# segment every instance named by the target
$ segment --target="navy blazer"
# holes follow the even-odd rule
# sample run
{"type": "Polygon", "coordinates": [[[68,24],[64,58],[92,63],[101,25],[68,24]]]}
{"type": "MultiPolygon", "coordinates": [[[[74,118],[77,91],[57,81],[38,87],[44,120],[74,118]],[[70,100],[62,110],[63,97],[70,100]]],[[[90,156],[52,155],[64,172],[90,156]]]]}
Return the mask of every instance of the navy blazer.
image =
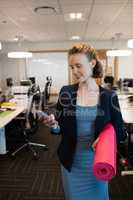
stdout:
{"type": "MultiPolygon", "coordinates": [[[[56,112],[56,119],[59,123],[60,129],[59,135],[60,133],[62,135],[61,142],[58,148],[58,153],[59,159],[63,166],[69,171],[71,171],[72,164],[76,147],[77,140],[77,136],[76,115],[75,113],[76,109],[76,102],[77,96],[78,84],[73,84],[75,85],[70,85],[62,87],[62,88],[59,95],[56,112]]],[[[107,123],[111,122],[113,125],[115,129],[118,143],[125,140],[126,138],[126,134],[124,130],[123,122],[122,117],[120,110],[118,99],[117,95],[113,92],[103,88],[100,85],[99,90],[99,100],[97,110],[97,114],[95,122],[95,139],[96,139],[101,131],[107,123]]]]}

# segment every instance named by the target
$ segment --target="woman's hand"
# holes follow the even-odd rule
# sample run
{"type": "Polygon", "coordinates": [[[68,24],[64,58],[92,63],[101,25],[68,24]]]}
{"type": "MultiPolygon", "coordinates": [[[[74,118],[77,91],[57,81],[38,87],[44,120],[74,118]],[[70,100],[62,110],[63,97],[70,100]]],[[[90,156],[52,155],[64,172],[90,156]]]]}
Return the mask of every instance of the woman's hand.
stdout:
{"type": "Polygon", "coordinates": [[[92,147],[93,151],[97,150],[96,149],[96,146],[99,140],[99,138],[98,138],[93,142],[92,147]]]}
{"type": "Polygon", "coordinates": [[[55,119],[55,117],[52,113],[51,115],[48,115],[48,116],[44,118],[43,123],[47,126],[51,128],[55,126],[56,125],[58,125],[58,123],[55,119]]]}

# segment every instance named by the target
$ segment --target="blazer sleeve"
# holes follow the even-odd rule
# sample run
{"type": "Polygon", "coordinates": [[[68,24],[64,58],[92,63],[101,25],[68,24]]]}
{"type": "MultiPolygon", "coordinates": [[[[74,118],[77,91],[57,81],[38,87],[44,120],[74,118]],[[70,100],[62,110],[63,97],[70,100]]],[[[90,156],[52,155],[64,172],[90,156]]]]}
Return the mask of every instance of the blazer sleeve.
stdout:
{"type": "MultiPolygon", "coordinates": [[[[62,122],[63,108],[62,104],[61,103],[61,96],[64,90],[64,86],[63,86],[60,91],[59,94],[58,100],[56,106],[55,114],[55,118],[58,122],[59,126],[60,128],[60,126],[62,122]]],[[[60,135],[61,133],[61,129],[59,128],[58,131],[55,131],[52,127],[51,129],[51,134],[56,135],[60,135]]]]}
{"type": "Polygon", "coordinates": [[[117,140],[118,143],[121,143],[125,141],[127,137],[127,133],[125,129],[123,120],[121,112],[119,103],[118,99],[118,95],[117,97],[116,93],[112,93],[111,98],[111,120],[116,132],[117,140]]]}

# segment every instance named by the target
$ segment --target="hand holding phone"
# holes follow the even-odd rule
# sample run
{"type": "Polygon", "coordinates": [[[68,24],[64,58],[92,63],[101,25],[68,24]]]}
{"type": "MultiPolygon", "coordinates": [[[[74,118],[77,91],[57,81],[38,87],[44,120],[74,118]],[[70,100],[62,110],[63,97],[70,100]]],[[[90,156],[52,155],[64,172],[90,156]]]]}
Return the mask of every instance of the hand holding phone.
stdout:
{"type": "Polygon", "coordinates": [[[37,111],[37,115],[39,120],[43,121],[43,123],[49,127],[56,128],[58,126],[58,122],[55,120],[55,116],[52,114],[49,115],[45,112],[41,111],[37,111]]]}
{"type": "Polygon", "coordinates": [[[38,117],[39,120],[43,120],[49,117],[49,115],[45,112],[39,110],[37,111],[36,112],[36,113],[38,117]]]}

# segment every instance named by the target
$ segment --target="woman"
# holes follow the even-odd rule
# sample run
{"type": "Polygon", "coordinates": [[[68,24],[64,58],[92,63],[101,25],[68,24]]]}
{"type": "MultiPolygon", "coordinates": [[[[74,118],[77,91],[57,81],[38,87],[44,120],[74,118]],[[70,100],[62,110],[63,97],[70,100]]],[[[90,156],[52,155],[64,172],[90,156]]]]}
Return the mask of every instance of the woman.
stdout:
{"type": "Polygon", "coordinates": [[[72,72],[78,83],[76,84],[65,86],[61,89],[57,106],[56,121],[53,115],[51,115],[44,120],[44,121],[48,126],[53,127],[51,132],[54,134],[62,134],[62,139],[58,149],[58,154],[61,165],[62,176],[63,184],[66,200],[109,200],[108,191],[108,182],[98,180],[94,177],[92,169],[96,143],[98,142],[98,136],[100,132],[107,123],[111,121],[114,126],[116,131],[118,142],[119,142],[125,139],[123,128],[123,123],[121,114],[119,109],[119,105],[117,97],[115,94],[97,85],[94,78],[101,76],[102,72],[100,63],[97,57],[95,50],[88,45],[84,44],[80,44],[72,47],[69,51],[69,65],[72,70],[72,72]]]}

